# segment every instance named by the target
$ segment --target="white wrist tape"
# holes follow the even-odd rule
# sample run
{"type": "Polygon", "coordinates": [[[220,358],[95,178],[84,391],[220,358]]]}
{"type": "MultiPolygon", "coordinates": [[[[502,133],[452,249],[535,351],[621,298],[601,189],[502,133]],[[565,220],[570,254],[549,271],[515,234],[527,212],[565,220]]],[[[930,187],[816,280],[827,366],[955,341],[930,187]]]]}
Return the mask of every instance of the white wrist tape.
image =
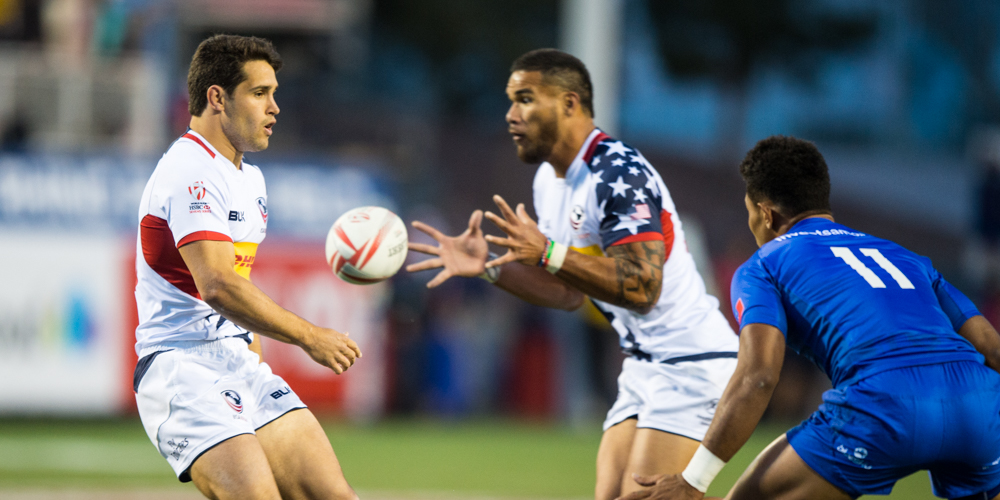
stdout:
{"type": "Polygon", "coordinates": [[[703,445],[699,446],[691,460],[681,475],[685,481],[702,493],[706,492],[710,484],[726,464],[703,445]]]}
{"type": "Polygon", "coordinates": [[[552,274],[556,274],[561,268],[564,262],[569,249],[566,245],[553,242],[551,254],[546,265],[546,270],[552,274]]]}

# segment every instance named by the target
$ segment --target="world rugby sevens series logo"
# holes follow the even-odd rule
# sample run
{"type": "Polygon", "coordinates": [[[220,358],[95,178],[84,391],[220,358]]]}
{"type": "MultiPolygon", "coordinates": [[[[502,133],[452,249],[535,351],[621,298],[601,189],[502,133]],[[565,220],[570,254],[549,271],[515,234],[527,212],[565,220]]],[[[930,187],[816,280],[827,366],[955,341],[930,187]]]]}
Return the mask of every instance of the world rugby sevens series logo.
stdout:
{"type": "Polygon", "coordinates": [[[268,213],[265,198],[259,197],[256,201],[264,222],[267,223],[268,213]]]}
{"type": "Polygon", "coordinates": [[[200,201],[206,196],[207,192],[203,181],[197,181],[193,183],[187,188],[189,192],[196,200],[200,201]]]}
{"type": "Polygon", "coordinates": [[[223,390],[221,394],[226,402],[232,409],[238,413],[242,413],[243,407],[240,396],[237,392],[230,390],[223,390]]]}

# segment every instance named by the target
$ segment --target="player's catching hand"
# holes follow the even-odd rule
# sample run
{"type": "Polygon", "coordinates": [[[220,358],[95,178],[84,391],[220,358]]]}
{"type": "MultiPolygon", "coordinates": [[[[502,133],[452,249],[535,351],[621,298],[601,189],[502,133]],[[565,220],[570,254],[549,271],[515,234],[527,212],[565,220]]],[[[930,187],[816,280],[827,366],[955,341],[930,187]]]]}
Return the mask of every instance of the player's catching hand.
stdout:
{"type": "Polygon", "coordinates": [[[427,288],[434,288],[453,276],[475,277],[485,273],[485,264],[489,254],[488,246],[481,229],[483,211],[477,210],[472,213],[467,230],[455,237],[448,236],[428,225],[418,221],[411,223],[415,228],[431,236],[438,242],[437,246],[411,242],[408,246],[410,250],[434,256],[436,257],[406,267],[407,272],[414,272],[439,268],[444,268],[427,284],[427,288]]]}
{"type": "Polygon", "coordinates": [[[488,267],[493,267],[516,261],[526,265],[535,266],[541,258],[548,244],[548,239],[538,228],[537,223],[528,215],[523,203],[518,204],[515,212],[500,195],[495,194],[493,198],[503,217],[488,212],[484,215],[506,233],[507,238],[501,238],[490,235],[485,237],[488,242],[508,248],[508,252],[499,258],[487,263],[488,267]]]}

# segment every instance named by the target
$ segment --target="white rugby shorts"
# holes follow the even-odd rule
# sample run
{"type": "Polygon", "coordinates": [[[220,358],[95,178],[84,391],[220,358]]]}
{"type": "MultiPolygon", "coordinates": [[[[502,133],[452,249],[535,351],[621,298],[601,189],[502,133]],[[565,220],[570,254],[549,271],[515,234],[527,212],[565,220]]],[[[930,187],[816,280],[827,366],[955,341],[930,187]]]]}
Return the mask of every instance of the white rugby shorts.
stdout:
{"type": "Polygon", "coordinates": [[[142,349],[136,369],[134,386],[139,414],[148,436],[182,482],[190,482],[189,468],[200,455],[221,442],[240,434],[254,434],[256,430],[292,410],[306,407],[289,386],[251,351],[243,339],[233,337],[210,341],[180,341],[163,343],[142,349]]]}
{"type": "Polygon", "coordinates": [[[619,391],[616,401],[608,413],[603,426],[604,431],[630,418],[637,418],[637,428],[651,428],[701,441],[706,433],[721,395],[735,370],[737,359],[731,357],[677,362],[672,364],[626,358],[618,382],[619,391]]]}

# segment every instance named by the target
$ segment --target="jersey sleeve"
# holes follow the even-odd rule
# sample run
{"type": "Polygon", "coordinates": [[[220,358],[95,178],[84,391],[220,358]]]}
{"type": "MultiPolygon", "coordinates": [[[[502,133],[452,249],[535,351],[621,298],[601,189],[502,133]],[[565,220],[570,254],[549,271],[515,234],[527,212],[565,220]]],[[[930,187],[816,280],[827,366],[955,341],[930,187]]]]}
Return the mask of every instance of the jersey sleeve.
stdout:
{"type": "Polygon", "coordinates": [[[168,191],[163,193],[168,225],[178,248],[189,243],[202,240],[233,241],[229,228],[228,217],[230,202],[230,192],[222,175],[212,168],[194,168],[186,166],[179,169],[164,188],[168,191]]]}
{"type": "Polygon", "coordinates": [[[957,332],[965,323],[969,319],[980,314],[975,305],[965,295],[944,279],[942,275],[933,267],[931,276],[934,290],[942,309],[952,323],[953,329],[957,332]]]}
{"type": "Polygon", "coordinates": [[[759,256],[755,255],[740,267],[734,275],[731,286],[731,297],[734,316],[738,321],[740,331],[746,325],[758,323],[774,326],[787,336],[787,320],[782,300],[778,289],[775,284],[773,279],[763,266],[759,256]]]}
{"type": "Polygon", "coordinates": [[[662,195],[651,166],[637,151],[626,146],[619,141],[608,141],[598,146],[590,165],[591,172],[596,179],[595,191],[598,215],[601,221],[599,231],[603,247],[642,241],[663,240],[661,216],[662,204],[662,195]]]}

